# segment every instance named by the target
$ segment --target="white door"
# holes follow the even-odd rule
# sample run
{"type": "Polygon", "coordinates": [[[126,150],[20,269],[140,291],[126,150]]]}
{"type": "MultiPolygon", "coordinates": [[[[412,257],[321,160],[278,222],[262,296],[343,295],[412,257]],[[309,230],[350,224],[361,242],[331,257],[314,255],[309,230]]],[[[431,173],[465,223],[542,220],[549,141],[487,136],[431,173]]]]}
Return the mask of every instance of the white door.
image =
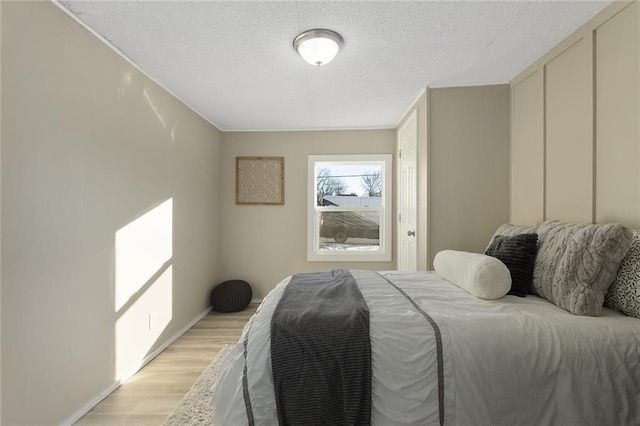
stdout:
{"type": "Polygon", "coordinates": [[[417,129],[416,110],[414,110],[398,132],[398,166],[399,170],[398,199],[398,269],[404,271],[416,271],[417,265],[416,225],[417,205],[417,129]]]}

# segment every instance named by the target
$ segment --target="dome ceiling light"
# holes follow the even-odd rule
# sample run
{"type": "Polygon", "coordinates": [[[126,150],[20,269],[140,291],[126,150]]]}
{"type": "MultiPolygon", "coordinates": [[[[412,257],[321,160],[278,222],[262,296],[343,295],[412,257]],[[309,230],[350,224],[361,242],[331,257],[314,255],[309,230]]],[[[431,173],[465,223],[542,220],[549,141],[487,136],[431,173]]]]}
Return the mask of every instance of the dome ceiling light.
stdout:
{"type": "Polygon", "coordinates": [[[342,47],[344,42],[342,37],[336,32],[326,29],[313,29],[304,32],[296,37],[293,42],[293,47],[304,60],[310,64],[317,66],[322,66],[332,61],[342,47]]]}

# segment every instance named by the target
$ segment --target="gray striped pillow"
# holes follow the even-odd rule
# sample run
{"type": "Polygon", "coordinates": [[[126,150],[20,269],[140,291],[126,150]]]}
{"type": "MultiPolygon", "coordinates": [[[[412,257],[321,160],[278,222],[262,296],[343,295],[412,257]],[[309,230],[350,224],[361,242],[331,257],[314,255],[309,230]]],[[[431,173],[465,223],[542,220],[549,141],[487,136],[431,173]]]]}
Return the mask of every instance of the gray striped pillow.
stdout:
{"type": "Polygon", "coordinates": [[[508,294],[524,297],[531,292],[538,236],[536,233],[528,233],[512,236],[496,235],[484,254],[497,258],[505,264],[511,273],[512,285],[508,294]]]}

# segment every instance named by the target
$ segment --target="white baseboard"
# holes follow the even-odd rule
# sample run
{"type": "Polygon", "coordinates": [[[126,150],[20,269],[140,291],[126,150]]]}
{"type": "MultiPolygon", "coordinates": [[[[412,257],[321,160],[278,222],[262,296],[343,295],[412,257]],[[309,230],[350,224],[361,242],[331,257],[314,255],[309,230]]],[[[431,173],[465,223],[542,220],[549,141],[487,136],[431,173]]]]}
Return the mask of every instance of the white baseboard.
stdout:
{"type": "Polygon", "coordinates": [[[200,314],[188,324],[142,360],[138,366],[128,373],[125,374],[93,398],[90,399],[86,404],[76,411],[68,418],[60,423],[64,426],[69,426],[77,421],[125,382],[157,356],[176,340],[203,318],[211,311],[211,307],[210,307],[200,314]]]}

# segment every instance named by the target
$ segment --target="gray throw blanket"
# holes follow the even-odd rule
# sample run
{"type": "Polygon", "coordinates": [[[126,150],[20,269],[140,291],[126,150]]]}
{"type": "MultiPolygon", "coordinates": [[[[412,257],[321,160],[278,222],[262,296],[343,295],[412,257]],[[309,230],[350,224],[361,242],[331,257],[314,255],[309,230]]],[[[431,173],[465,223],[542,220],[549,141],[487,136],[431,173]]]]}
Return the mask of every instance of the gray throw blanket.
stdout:
{"type": "Polygon", "coordinates": [[[331,272],[294,275],[285,289],[272,317],[271,326],[271,360],[279,425],[371,425],[371,352],[369,332],[369,310],[352,275],[347,270],[336,270],[331,272]]]}

